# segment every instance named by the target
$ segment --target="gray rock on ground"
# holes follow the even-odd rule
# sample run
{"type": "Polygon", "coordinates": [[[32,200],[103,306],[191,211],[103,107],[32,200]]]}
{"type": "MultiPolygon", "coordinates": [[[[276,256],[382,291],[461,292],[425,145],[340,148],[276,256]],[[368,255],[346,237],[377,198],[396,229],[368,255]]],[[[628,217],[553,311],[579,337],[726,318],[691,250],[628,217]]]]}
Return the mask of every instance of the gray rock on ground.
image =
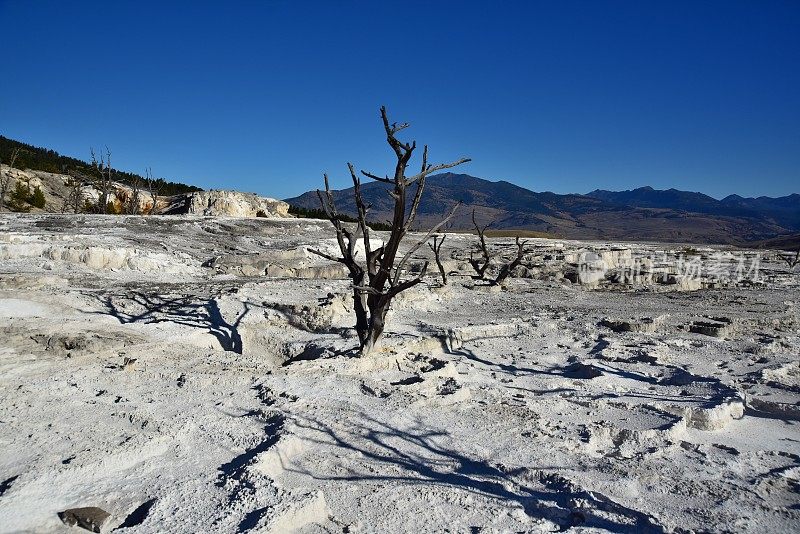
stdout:
{"type": "Polygon", "coordinates": [[[187,198],[187,214],[213,216],[254,217],[258,216],[269,217],[289,217],[288,211],[289,205],[285,202],[270,198],[259,196],[253,193],[246,193],[235,191],[212,190],[190,193],[187,198]]]}
{"type": "Polygon", "coordinates": [[[83,507],[79,508],[74,508],[63,511],[58,514],[63,523],[69,526],[77,526],[96,533],[101,533],[103,529],[108,523],[112,516],[104,510],[98,507],[83,507]]]}

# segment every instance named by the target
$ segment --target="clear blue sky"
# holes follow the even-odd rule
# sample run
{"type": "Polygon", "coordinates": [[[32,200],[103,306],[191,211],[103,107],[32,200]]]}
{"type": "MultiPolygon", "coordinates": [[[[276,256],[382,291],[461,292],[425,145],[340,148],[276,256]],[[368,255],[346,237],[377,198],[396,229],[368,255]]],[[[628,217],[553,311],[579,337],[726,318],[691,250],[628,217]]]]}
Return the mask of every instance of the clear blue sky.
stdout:
{"type": "Polygon", "coordinates": [[[584,192],[597,188],[626,189],[644,185],[700,191],[719,197],[732,193],[776,196],[800,191],[800,1],[582,2],[370,2],[366,1],[164,2],[0,0],[0,134],[87,159],[90,146],[110,146],[117,168],[141,172],[150,165],[157,175],[210,188],[233,188],[283,198],[320,186],[322,171],[331,172],[335,187],[349,186],[345,163],[383,173],[392,156],[383,139],[377,108],[385,103],[393,120],[412,122],[409,136],[430,145],[432,160],[450,160],[466,154],[475,160],[461,170],[486,179],[507,180],[537,191],[584,192]]]}

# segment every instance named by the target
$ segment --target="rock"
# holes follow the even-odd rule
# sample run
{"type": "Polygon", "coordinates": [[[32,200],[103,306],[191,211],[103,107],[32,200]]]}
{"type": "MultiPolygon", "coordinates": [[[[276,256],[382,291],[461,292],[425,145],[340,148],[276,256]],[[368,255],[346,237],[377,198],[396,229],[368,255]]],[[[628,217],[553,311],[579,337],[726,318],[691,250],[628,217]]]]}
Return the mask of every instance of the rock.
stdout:
{"type": "Polygon", "coordinates": [[[625,285],[648,285],[653,283],[653,273],[641,268],[636,269],[626,268],[620,268],[610,273],[610,280],[615,283],[625,285]]]}
{"type": "Polygon", "coordinates": [[[689,324],[688,328],[690,332],[719,338],[725,338],[733,332],[735,328],[731,320],[726,318],[709,318],[712,320],[706,321],[695,321],[689,324]]]}
{"type": "Polygon", "coordinates": [[[343,279],[348,277],[348,270],[340,263],[329,263],[322,265],[307,265],[308,258],[304,248],[290,250],[278,250],[270,253],[248,254],[229,254],[217,256],[206,261],[203,266],[215,269],[219,273],[233,274],[238,276],[253,277],[287,278],[306,279],[343,279]]]}
{"type": "Polygon", "coordinates": [[[604,280],[609,267],[605,260],[599,255],[593,252],[582,252],[579,254],[576,253],[565,255],[565,260],[569,265],[564,272],[564,277],[574,283],[590,286],[597,285],[600,281],[604,280]]]}
{"type": "Polygon", "coordinates": [[[291,217],[288,212],[289,206],[286,202],[266,197],[262,197],[252,193],[244,193],[236,191],[211,190],[190,193],[186,198],[184,212],[190,214],[210,216],[253,217],[259,216],[268,217],[291,217]]]}
{"type": "Polygon", "coordinates": [[[578,273],[578,282],[583,285],[596,285],[605,278],[605,270],[591,269],[581,270],[578,273]]]}
{"type": "Polygon", "coordinates": [[[747,394],[746,399],[747,407],[758,412],[769,414],[774,417],[787,421],[800,421],[800,404],[795,403],[791,395],[771,395],[767,394],[761,395],[747,394]]]}
{"type": "Polygon", "coordinates": [[[794,361],[774,369],[766,369],[762,370],[762,380],[770,386],[792,391],[796,391],[800,390],[800,361],[794,361]]]}
{"type": "Polygon", "coordinates": [[[701,289],[703,286],[702,281],[699,277],[684,275],[679,275],[668,275],[662,279],[664,284],[675,286],[675,289],[682,291],[695,291],[701,289]]]}
{"type": "MultiPolygon", "coordinates": [[[[148,251],[142,251],[132,248],[114,248],[95,246],[66,246],[58,244],[49,245],[42,243],[12,242],[8,244],[0,244],[0,259],[41,258],[58,262],[77,264],[82,264],[91,269],[98,270],[122,270],[167,272],[177,274],[192,274],[200,271],[186,256],[175,255],[148,251]]],[[[53,263],[53,269],[58,264],[53,263]]]]}
{"type": "Polygon", "coordinates": [[[733,420],[740,420],[744,415],[744,404],[741,399],[736,398],[727,400],[711,407],[687,407],[667,410],[683,416],[688,427],[707,431],[711,431],[723,429],[733,420]]]}
{"type": "Polygon", "coordinates": [[[592,379],[603,375],[603,372],[599,368],[592,365],[591,364],[575,363],[564,369],[564,376],[575,379],[592,379]]]}
{"type": "Polygon", "coordinates": [[[604,326],[616,332],[639,332],[650,333],[654,332],[664,319],[664,316],[660,316],[655,318],[647,317],[643,317],[638,319],[620,320],[604,319],[600,322],[600,326],[604,326]]]}
{"type": "Polygon", "coordinates": [[[69,526],[77,526],[99,534],[109,521],[112,515],[98,507],[80,507],[66,510],[57,514],[63,523],[69,526]]]}
{"type": "Polygon", "coordinates": [[[708,431],[721,430],[727,426],[732,421],[740,419],[744,416],[744,411],[745,405],[741,398],[735,397],[723,401],[718,404],[707,406],[665,406],[664,409],[668,412],[683,418],[688,428],[694,428],[708,431]]]}
{"type": "Polygon", "coordinates": [[[281,265],[268,265],[263,274],[268,277],[277,278],[311,279],[315,280],[330,279],[344,279],[348,277],[348,270],[342,265],[337,263],[328,265],[304,267],[288,267],[281,265]]]}

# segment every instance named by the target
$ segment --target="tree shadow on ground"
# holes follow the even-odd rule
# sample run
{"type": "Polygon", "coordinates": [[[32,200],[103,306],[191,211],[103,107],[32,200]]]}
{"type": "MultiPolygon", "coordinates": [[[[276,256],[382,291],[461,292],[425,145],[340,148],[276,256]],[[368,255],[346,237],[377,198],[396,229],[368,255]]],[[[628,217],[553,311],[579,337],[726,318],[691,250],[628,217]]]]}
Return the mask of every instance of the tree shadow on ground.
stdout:
{"type": "MultiPolygon", "coordinates": [[[[653,376],[612,365],[607,362],[592,362],[591,366],[599,373],[640,382],[647,390],[640,392],[631,391],[621,394],[610,391],[595,396],[587,392],[586,396],[593,399],[606,398],[638,397],[681,404],[702,402],[710,406],[721,401],[738,396],[737,391],[717,378],[692,374],[681,367],[669,364],[650,364],[664,371],[663,376],[653,376]],[[709,396],[694,395],[684,391],[672,394],[658,392],[654,387],[663,387],[688,385],[694,383],[701,384],[708,390],[709,396]]],[[[493,361],[477,355],[474,350],[462,347],[457,350],[449,351],[449,354],[462,357],[466,360],[481,364],[495,372],[503,373],[513,377],[540,375],[551,376],[576,380],[591,380],[595,376],[582,374],[586,368],[574,362],[564,366],[554,366],[547,368],[522,367],[516,365],[493,361]]],[[[512,389],[525,390],[515,385],[512,389]]]]}
{"type": "Polygon", "coordinates": [[[197,328],[205,329],[218,340],[223,350],[241,354],[243,349],[242,339],[238,330],[240,323],[253,307],[251,303],[243,302],[244,311],[240,313],[232,323],[226,322],[215,299],[189,295],[172,296],[157,294],[146,294],[141,291],[122,294],[90,295],[101,304],[102,310],[89,311],[85,313],[109,315],[114,317],[123,324],[138,323],[150,324],[167,322],[197,328]]]}
{"type": "MultiPolygon", "coordinates": [[[[218,475],[216,486],[222,488],[229,487],[228,505],[234,506],[243,500],[251,499],[257,490],[257,486],[247,470],[260,454],[267,451],[277,443],[282,433],[285,420],[285,416],[279,412],[275,412],[266,416],[263,420],[264,426],[263,430],[264,440],[231,459],[218,467],[218,475]]],[[[245,532],[256,528],[263,515],[269,510],[269,506],[252,509],[242,517],[238,526],[237,532],[245,532]]],[[[258,415],[254,413],[246,415],[258,415]]]]}
{"type": "Polygon", "coordinates": [[[665,531],[655,518],[647,514],[624,506],[599,493],[586,490],[560,474],[522,467],[512,468],[473,458],[441,444],[451,438],[447,432],[427,428],[418,422],[405,430],[395,428],[360,411],[348,417],[347,421],[357,421],[361,426],[352,432],[335,428],[319,420],[298,416],[293,419],[295,425],[319,437],[303,437],[314,443],[355,452],[359,461],[364,462],[363,469],[349,468],[345,474],[313,473],[309,470],[293,465],[283,465],[285,470],[323,481],[372,481],[386,483],[445,487],[520,506],[530,518],[552,520],[562,531],[576,526],[604,529],[615,532],[645,532],[660,533],[665,531]]]}

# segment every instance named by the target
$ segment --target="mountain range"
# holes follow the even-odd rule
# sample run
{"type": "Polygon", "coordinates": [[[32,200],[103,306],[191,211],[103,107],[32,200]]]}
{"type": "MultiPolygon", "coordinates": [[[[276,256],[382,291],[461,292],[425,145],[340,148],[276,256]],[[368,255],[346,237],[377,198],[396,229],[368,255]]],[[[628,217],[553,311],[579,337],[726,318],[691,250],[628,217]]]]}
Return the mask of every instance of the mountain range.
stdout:
{"type": "MultiPolygon", "coordinates": [[[[532,231],[558,237],[577,239],[601,239],[730,244],[790,249],[800,246],[800,193],[776,198],[765,197],[749,198],[733,195],[718,200],[705,194],[674,189],[658,190],[648,187],[625,191],[596,190],[586,194],[557,194],[550,192],[535,192],[505,181],[491,181],[464,174],[444,173],[429,177],[417,220],[417,229],[433,226],[457,201],[462,203],[450,225],[453,230],[472,230],[472,211],[481,225],[490,224],[495,231],[521,230],[532,231]]],[[[90,163],[52,151],[0,136],[0,162],[9,163],[12,153],[19,151],[15,164],[17,168],[58,174],[70,171],[91,175],[90,163]]],[[[371,205],[370,222],[377,223],[388,221],[393,213],[393,199],[385,192],[389,185],[378,182],[366,182],[361,186],[366,202],[371,205]]],[[[202,189],[194,186],[158,179],[156,183],[162,196],[176,195],[182,197],[202,189]]],[[[340,212],[355,216],[354,192],[351,188],[333,192],[340,212]]],[[[311,211],[320,207],[316,192],[310,191],[285,201],[296,207],[311,211]]],[[[117,171],[115,178],[124,183],[143,179],[135,174],[117,171]]]]}
{"type": "MultiPolygon", "coordinates": [[[[608,239],[700,243],[744,244],[785,237],[800,232],[800,193],[774,198],[767,197],[749,198],[733,195],[719,200],[704,194],[673,189],[659,190],[647,187],[624,191],[595,190],[587,194],[558,194],[550,192],[535,192],[505,181],[491,181],[464,174],[444,173],[428,177],[417,219],[418,228],[432,227],[457,201],[462,203],[451,223],[452,230],[467,230],[473,228],[471,217],[474,209],[476,218],[481,225],[491,223],[491,228],[497,230],[528,230],[570,239],[608,239]]],[[[386,192],[390,185],[378,182],[362,183],[362,191],[366,202],[370,206],[369,221],[382,222],[390,220],[394,201],[386,192]]],[[[355,215],[353,188],[333,191],[339,212],[355,215]]],[[[320,207],[316,192],[310,191],[285,201],[306,210],[320,207]]]]}

